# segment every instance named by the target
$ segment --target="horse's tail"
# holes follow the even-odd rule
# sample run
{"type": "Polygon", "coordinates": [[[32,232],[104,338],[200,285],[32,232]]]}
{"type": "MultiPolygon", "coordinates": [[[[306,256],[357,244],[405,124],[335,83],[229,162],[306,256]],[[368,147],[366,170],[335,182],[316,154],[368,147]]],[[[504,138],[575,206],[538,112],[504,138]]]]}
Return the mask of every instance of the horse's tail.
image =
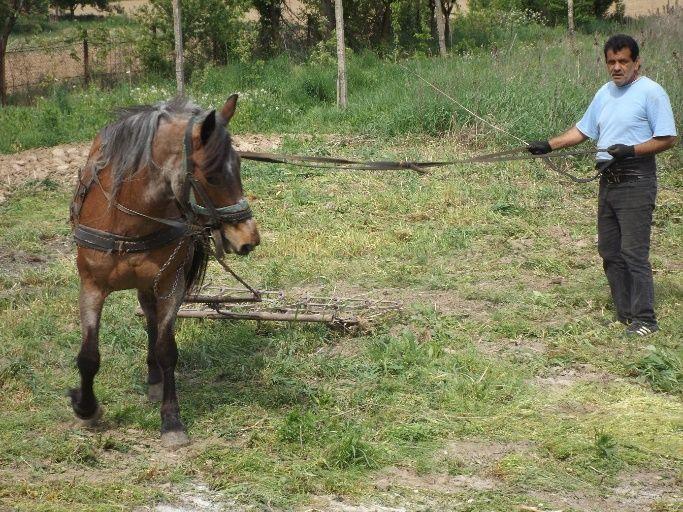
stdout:
{"type": "Polygon", "coordinates": [[[208,240],[204,238],[199,238],[195,240],[193,257],[190,268],[186,276],[186,293],[189,295],[198,293],[203,284],[210,255],[209,244],[208,240]]]}

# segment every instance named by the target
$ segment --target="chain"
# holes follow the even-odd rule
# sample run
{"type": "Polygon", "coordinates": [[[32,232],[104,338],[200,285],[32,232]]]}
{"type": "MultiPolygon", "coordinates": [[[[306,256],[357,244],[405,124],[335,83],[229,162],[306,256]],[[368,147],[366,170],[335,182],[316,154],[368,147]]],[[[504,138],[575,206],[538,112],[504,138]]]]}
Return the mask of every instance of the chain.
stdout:
{"type": "Polygon", "coordinates": [[[190,252],[189,249],[186,253],[185,259],[182,265],[180,265],[176,271],[176,275],[173,284],[169,293],[163,296],[159,296],[159,282],[163,273],[170,264],[175,258],[180,248],[187,239],[188,241],[190,237],[183,237],[179,242],[170,256],[155,275],[153,286],[154,293],[159,300],[165,300],[171,297],[175,292],[182,273],[188,261],[188,257],[190,252]]]}

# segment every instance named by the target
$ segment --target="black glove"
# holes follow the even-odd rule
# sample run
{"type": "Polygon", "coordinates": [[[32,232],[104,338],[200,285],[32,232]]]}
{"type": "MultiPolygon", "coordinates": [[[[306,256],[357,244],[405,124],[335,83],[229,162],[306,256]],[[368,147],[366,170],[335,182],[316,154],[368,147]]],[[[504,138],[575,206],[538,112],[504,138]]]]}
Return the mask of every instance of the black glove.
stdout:
{"type": "Polygon", "coordinates": [[[614,158],[618,160],[635,156],[635,149],[633,145],[615,144],[607,148],[607,152],[614,158]]]}
{"type": "Polygon", "coordinates": [[[536,155],[540,155],[548,153],[552,151],[552,149],[548,141],[532,141],[526,148],[531,154],[536,155]]]}

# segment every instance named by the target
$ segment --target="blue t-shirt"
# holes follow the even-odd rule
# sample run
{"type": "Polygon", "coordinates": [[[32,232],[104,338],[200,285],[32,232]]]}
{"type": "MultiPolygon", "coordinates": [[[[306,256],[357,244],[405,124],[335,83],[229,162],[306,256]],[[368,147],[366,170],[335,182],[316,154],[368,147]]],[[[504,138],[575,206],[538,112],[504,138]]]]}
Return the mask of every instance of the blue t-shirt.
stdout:
{"type": "MultiPolygon", "coordinates": [[[[614,144],[622,144],[633,145],[645,142],[656,136],[673,136],[677,135],[671,105],[667,94],[661,86],[649,78],[642,76],[629,84],[619,87],[610,81],[599,89],[581,120],[575,126],[586,136],[597,141],[598,148],[606,148],[614,144]]],[[[607,152],[598,152],[596,156],[597,160],[609,160],[613,158],[607,152]]]]}

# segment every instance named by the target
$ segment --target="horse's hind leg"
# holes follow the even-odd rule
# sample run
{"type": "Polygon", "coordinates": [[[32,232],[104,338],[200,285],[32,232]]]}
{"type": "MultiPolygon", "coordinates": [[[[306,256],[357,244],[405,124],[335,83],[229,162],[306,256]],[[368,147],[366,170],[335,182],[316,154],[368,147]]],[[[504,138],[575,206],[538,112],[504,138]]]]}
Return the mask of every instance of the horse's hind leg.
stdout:
{"type": "Polygon", "coordinates": [[[154,350],[158,365],[161,371],[163,379],[163,394],[161,408],[161,440],[163,446],[173,449],[189,444],[190,440],[185,431],[185,427],[181,421],[174,374],[178,356],[177,346],[175,340],[174,330],[178,307],[182,301],[184,290],[177,289],[174,297],[167,299],[161,299],[157,301],[158,329],[158,335],[154,350]]]}
{"type": "Polygon", "coordinates": [[[80,388],[69,390],[73,409],[76,416],[84,426],[92,426],[102,416],[102,410],[95,397],[93,387],[94,378],[99,369],[100,363],[100,357],[98,345],[98,339],[102,306],[108,293],[89,281],[82,279],[79,298],[80,316],[82,335],[82,343],[80,351],[77,357],[77,364],[81,378],[81,384],[80,388]]]}
{"type": "Polygon", "coordinates": [[[158,336],[157,301],[153,292],[138,290],[138,297],[139,303],[146,317],[148,341],[147,363],[148,371],[148,376],[147,380],[148,386],[148,399],[153,402],[160,402],[163,396],[163,377],[155,353],[155,347],[158,336]]]}

